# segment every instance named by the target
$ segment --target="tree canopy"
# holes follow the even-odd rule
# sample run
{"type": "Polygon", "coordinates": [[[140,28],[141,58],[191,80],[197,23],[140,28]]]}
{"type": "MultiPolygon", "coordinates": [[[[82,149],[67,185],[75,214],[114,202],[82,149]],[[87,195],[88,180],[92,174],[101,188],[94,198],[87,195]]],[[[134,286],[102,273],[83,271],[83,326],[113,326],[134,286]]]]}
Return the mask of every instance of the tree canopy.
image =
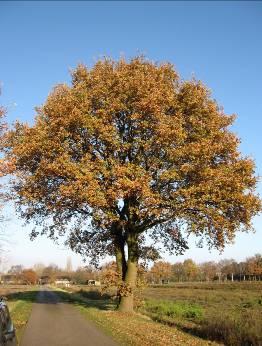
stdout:
{"type": "MultiPolygon", "coordinates": [[[[4,120],[5,112],[6,114],[5,108],[0,105],[0,150],[2,146],[2,140],[4,131],[6,127],[6,123],[5,125],[4,120]]],[[[0,177],[2,177],[4,175],[5,171],[4,166],[4,162],[3,158],[0,157],[0,177]]],[[[0,96],[1,94],[1,89],[0,91],[0,96]]]]}
{"type": "MultiPolygon", "coordinates": [[[[2,153],[3,145],[3,138],[7,129],[7,125],[4,120],[6,113],[6,109],[2,106],[0,104],[0,178],[2,178],[5,176],[14,169],[13,165],[12,160],[4,160],[2,153]]],[[[5,199],[4,187],[1,181],[0,186],[0,221],[3,221],[2,209],[5,199]]],[[[1,89],[0,91],[0,96],[1,94],[1,89]]],[[[0,247],[1,249],[1,244],[0,247]]]]}
{"type": "MultiPolygon", "coordinates": [[[[159,242],[172,253],[182,253],[187,247],[187,235],[194,234],[211,247],[221,249],[234,239],[236,231],[252,229],[251,218],[261,210],[260,201],[254,191],[257,179],[254,175],[254,162],[250,158],[242,157],[238,149],[239,139],[229,129],[235,119],[235,115],[227,115],[212,97],[207,87],[197,80],[183,81],[170,63],[156,64],[138,56],[129,61],[105,59],[97,62],[91,69],[81,64],[73,71],[71,85],[59,84],[52,90],[44,104],[37,108],[35,123],[31,126],[17,122],[5,139],[6,161],[15,164],[12,191],[21,215],[29,222],[34,221],[38,227],[32,231],[32,237],[45,233],[53,239],[67,233],[67,244],[75,251],[96,261],[103,254],[115,255],[119,270],[127,287],[133,287],[136,279],[137,262],[139,258],[156,258],[159,242]],[[150,237],[153,245],[145,243],[150,237]]],[[[128,297],[123,297],[122,310],[133,310],[129,299],[132,295],[128,289],[128,297]]]]}

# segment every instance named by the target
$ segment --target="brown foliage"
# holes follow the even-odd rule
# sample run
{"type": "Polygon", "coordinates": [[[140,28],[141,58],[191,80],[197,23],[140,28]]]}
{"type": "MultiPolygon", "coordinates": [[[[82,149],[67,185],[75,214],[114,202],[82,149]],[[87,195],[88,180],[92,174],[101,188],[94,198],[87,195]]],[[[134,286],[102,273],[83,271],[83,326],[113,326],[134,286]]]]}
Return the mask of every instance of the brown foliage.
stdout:
{"type": "Polygon", "coordinates": [[[151,269],[152,278],[157,282],[155,283],[162,283],[162,280],[170,280],[172,273],[172,266],[169,262],[159,261],[155,263],[151,269]]]}
{"type": "Polygon", "coordinates": [[[38,277],[35,271],[31,269],[26,269],[22,271],[22,278],[26,283],[31,284],[36,284],[37,282],[38,277]]]}
{"type": "Polygon", "coordinates": [[[255,256],[251,257],[246,260],[246,265],[247,273],[253,275],[262,275],[262,258],[261,254],[256,254],[255,256]]]}
{"type": "MultiPolygon", "coordinates": [[[[4,120],[4,118],[6,114],[6,109],[0,105],[0,152],[2,152],[4,144],[4,137],[5,133],[7,130],[7,125],[4,120]]],[[[6,175],[12,171],[14,169],[13,160],[4,160],[1,156],[0,161],[0,177],[2,177],[6,175]]],[[[0,91],[0,96],[1,94],[1,89],[0,91]]],[[[1,198],[3,196],[1,195],[0,195],[1,198]]]]}

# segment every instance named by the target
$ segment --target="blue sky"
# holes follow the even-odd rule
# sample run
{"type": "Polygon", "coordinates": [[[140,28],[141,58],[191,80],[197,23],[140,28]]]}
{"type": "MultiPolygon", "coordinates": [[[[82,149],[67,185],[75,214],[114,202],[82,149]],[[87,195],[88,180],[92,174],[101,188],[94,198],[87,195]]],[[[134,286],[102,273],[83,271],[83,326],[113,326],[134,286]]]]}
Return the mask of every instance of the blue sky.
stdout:
{"type": "MultiPolygon", "coordinates": [[[[121,54],[130,57],[142,53],[154,61],[172,61],[183,80],[193,76],[205,82],[211,89],[214,97],[224,108],[227,113],[236,113],[238,117],[233,129],[242,139],[241,148],[242,154],[251,156],[256,160],[257,174],[261,175],[262,163],[261,142],[260,138],[262,127],[262,71],[261,67],[262,55],[262,3],[253,1],[204,2],[167,2],[161,1],[107,2],[50,2],[8,2],[0,1],[0,30],[1,34],[0,53],[0,78],[2,93],[0,100],[8,109],[8,122],[18,119],[33,123],[34,107],[41,104],[55,84],[70,81],[69,70],[81,62],[91,66],[101,56],[108,55],[118,59],[121,54]]],[[[32,243],[28,238],[28,228],[22,228],[22,222],[16,217],[13,209],[10,207],[6,209],[10,221],[1,226],[10,236],[9,251],[7,255],[8,263],[22,263],[27,266],[40,261],[45,263],[56,262],[64,267],[66,258],[69,254],[75,266],[81,263],[81,259],[60,246],[53,245],[51,241],[41,238],[32,243]]],[[[262,217],[256,217],[254,223],[256,234],[238,234],[234,246],[228,246],[221,257],[233,257],[241,259],[261,251],[262,237],[261,238],[262,217]]],[[[182,258],[166,257],[173,261],[191,257],[198,262],[210,259],[220,259],[219,254],[215,251],[209,252],[205,249],[197,249],[193,246],[182,258]]],[[[262,188],[261,182],[258,188],[261,194],[262,188]]]]}

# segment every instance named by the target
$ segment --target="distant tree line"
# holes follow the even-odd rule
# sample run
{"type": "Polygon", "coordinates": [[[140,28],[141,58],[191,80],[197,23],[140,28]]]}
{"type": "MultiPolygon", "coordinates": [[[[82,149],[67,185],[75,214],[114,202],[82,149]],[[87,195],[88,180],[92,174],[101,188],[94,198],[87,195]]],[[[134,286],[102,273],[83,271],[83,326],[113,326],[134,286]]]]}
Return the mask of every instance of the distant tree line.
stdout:
{"type": "Polygon", "coordinates": [[[98,270],[90,266],[86,266],[80,267],[73,271],[69,264],[64,270],[55,264],[51,264],[46,266],[41,263],[37,263],[31,268],[25,268],[21,265],[14,265],[9,269],[7,273],[1,275],[1,283],[24,284],[36,284],[40,282],[44,278],[48,278],[48,283],[54,283],[57,279],[61,278],[65,278],[76,284],[86,284],[88,280],[95,280],[99,279],[100,274],[101,270],[98,270]]]}
{"type": "MultiPolygon", "coordinates": [[[[224,259],[218,262],[213,261],[209,261],[198,264],[191,259],[186,259],[182,262],[178,262],[173,264],[169,262],[161,260],[155,262],[151,268],[146,268],[140,265],[138,278],[143,277],[143,280],[150,284],[163,284],[171,282],[184,282],[201,281],[205,282],[214,281],[258,281],[262,280],[262,254],[257,254],[248,258],[244,261],[238,262],[233,259],[224,259]]],[[[39,283],[39,279],[48,277],[48,282],[53,283],[59,278],[66,278],[73,283],[78,285],[85,284],[90,280],[98,280],[107,286],[114,286],[118,279],[116,266],[116,262],[109,262],[98,268],[89,265],[83,266],[73,270],[69,260],[64,270],[55,264],[51,264],[47,266],[40,263],[35,264],[32,268],[25,268],[20,265],[13,265],[6,274],[1,274],[1,282],[8,281],[9,283],[24,284],[34,284],[39,283]]]]}
{"type": "Polygon", "coordinates": [[[238,281],[253,280],[262,280],[262,257],[259,253],[251,257],[248,258],[244,261],[238,262],[233,259],[224,259],[218,262],[213,261],[209,261],[198,264],[191,259],[187,259],[182,262],[178,262],[174,264],[164,261],[155,262],[151,269],[146,274],[148,283],[186,282],[191,281],[225,281],[229,280],[233,281],[238,280],[238,281]]]}

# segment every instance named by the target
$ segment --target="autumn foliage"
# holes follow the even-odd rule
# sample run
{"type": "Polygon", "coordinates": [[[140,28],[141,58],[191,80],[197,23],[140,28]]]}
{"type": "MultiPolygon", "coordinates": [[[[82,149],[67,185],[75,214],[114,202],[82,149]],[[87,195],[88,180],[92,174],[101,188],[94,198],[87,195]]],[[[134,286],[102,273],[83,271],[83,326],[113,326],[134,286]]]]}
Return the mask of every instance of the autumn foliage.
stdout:
{"type": "MultiPolygon", "coordinates": [[[[0,148],[1,150],[2,143],[2,139],[4,130],[6,126],[3,120],[5,114],[5,110],[4,107],[0,106],[0,148]]],[[[0,176],[1,178],[4,174],[4,163],[2,158],[0,158],[0,176]]]]}
{"type": "Polygon", "coordinates": [[[150,272],[151,276],[154,280],[157,284],[158,283],[162,284],[164,280],[165,281],[168,282],[170,279],[172,275],[172,266],[169,262],[161,261],[157,261],[159,262],[155,262],[150,272]]]}
{"type": "MultiPolygon", "coordinates": [[[[159,241],[171,253],[182,253],[187,247],[187,234],[195,234],[201,241],[206,240],[209,247],[222,248],[234,239],[236,231],[251,229],[251,218],[261,210],[260,200],[254,193],[256,183],[253,160],[240,156],[238,149],[239,140],[229,129],[236,116],[226,115],[212,98],[209,90],[199,80],[182,81],[170,63],[156,64],[138,56],[130,61],[105,59],[96,63],[91,70],[81,64],[73,71],[71,85],[59,85],[54,88],[43,105],[37,109],[34,126],[18,123],[6,138],[6,163],[15,162],[13,189],[13,194],[22,215],[27,221],[35,221],[37,226],[32,233],[32,238],[41,233],[55,239],[63,234],[67,233],[67,244],[75,251],[96,261],[105,254],[115,255],[119,273],[131,293],[136,281],[137,265],[139,258],[157,258],[159,241]],[[145,235],[154,245],[145,244],[145,235]]],[[[132,292],[129,297],[123,297],[120,304],[120,310],[132,311],[132,292]]]]}
{"type": "MultiPolygon", "coordinates": [[[[0,153],[3,146],[3,138],[5,131],[7,128],[4,118],[6,113],[6,109],[2,106],[0,104],[0,153]]],[[[12,162],[12,160],[5,161],[1,155],[0,158],[0,178],[1,178],[6,175],[14,168],[12,162]]],[[[2,208],[5,197],[4,199],[3,184],[0,184],[0,208],[2,208]]],[[[2,221],[2,216],[0,213],[0,221],[2,221]]],[[[1,89],[0,91],[0,96],[1,94],[1,89]]]]}
{"type": "MultiPolygon", "coordinates": [[[[6,110],[5,107],[4,107],[0,105],[0,153],[2,152],[4,145],[4,137],[7,130],[7,125],[5,121],[6,110]]],[[[0,178],[8,174],[12,171],[14,170],[13,160],[4,160],[2,156],[0,156],[0,178]]],[[[3,196],[2,191],[1,190],[0,195],[1,200],[3,196]]],[[[1,94],[1,89],[0,91],[0,96],[1,94]]],[[[2,187],[1,184],[0,187],[2,187]]]]}
{"type": "Polygon", "coordinates": [[[38,280],[38,277],[35,271],[31,269],[25,269],[24,271],[23,269],[22,275],[22,279],[28,284],[36,284],[38,280]]]}

